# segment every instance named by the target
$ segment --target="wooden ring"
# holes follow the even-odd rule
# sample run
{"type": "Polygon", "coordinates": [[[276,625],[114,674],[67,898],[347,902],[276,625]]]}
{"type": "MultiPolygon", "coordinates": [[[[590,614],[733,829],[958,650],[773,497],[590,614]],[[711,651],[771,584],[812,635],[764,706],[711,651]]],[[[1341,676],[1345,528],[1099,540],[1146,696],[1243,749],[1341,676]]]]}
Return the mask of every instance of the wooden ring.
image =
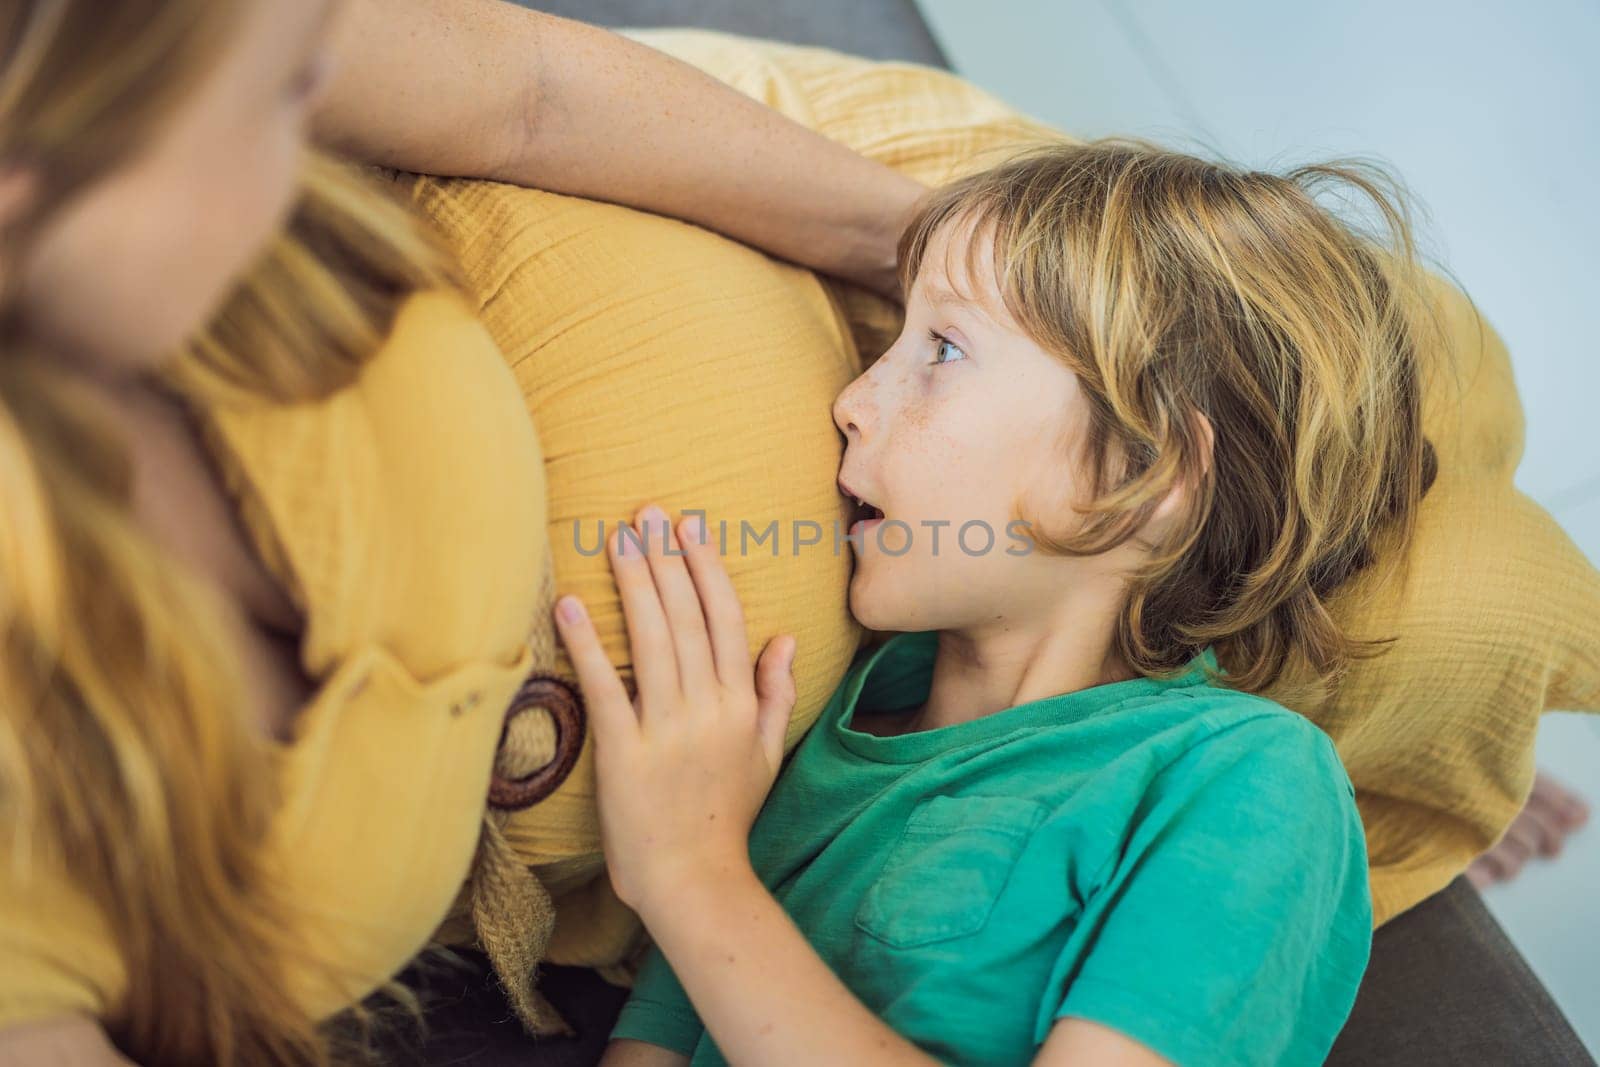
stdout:
{"type": "Polygon", "coordinates": [[[489,806],[502,811],[522,810],[543,800],[555,791],[573,770],[583,745],[586,729],[586,717],[582,696],[569,681],[555,674],[535,671],[528,676],[507,709],[500,739],[503,745],[513,717],[541,706],[548,712],[556,731],[555,756],[533,774],[509,780],[496,772],[492,776],[489,794],[489,806]]]}

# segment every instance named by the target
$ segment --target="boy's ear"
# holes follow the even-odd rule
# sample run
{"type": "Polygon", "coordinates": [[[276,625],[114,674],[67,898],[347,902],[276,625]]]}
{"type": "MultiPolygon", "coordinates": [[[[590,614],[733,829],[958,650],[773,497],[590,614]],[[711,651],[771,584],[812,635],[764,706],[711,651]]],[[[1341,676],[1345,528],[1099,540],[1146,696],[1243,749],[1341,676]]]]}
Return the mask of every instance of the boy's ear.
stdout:
{"type": "MultiPolygon", "coordinates": [[[[1171,521],[1181,507],[1186,506],[1190,495],[1197,487],[1190,485],[1178,485],[1173,487],[1151,515],[1151,522],[1164,524],[1171,521]]],[[[1202,473],[1210,471],[1214,458],[1215,439],[1214,428],[1209,418],[1197,410],[1191,413],[1200,443],[1202,473]]]]}
{"type": "Polygon", "coordinates": [[[1215,438],[1214,427],[1210,419],[1202,412],[1195,410],[1192,414],[1200,430],[1202,445],[1202,472],[1209,472],[1214,460],[1215,438]]]}

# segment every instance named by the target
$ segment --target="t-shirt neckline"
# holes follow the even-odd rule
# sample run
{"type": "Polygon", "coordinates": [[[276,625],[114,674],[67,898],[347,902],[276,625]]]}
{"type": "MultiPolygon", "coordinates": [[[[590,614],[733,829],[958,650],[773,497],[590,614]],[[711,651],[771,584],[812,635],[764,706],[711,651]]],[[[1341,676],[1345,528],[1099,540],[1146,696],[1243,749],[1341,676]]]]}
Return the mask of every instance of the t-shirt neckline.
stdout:
{"type": "Polygon", "coordinates": [[[1033,700],[969,721],[911,733],[883,736],[852,730],[844,724],[853,717],[862,693],[888,674],[919,691],[912,699],[920,704],[929,691],[939,632],[931,630],[895,634],[852,668],[844,681],[829,725],[842,747],[870,760],[888,763],[916,762],[978,742],[1037,726],[1063,726],[1132,699],[1176,688],[1207,684],[1206,670],[1220,673],[1212,645],[1196,655],[1178,677],[1165,680],[1142,676],[1033,700]]]}

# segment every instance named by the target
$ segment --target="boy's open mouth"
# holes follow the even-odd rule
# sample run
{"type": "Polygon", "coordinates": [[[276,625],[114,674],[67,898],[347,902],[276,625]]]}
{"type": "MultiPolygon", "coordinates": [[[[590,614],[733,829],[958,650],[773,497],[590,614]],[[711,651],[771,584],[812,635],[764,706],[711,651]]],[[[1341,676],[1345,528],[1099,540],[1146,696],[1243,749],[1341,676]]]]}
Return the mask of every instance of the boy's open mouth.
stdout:
{"type": "Polygon", "coordinates": [[[858,525],[874,522],[884,518],[884,513],[881,509],[867,501],[853,491],[841,480],[838,484],[842,494],[852,501],[853,505],[849,522],[849,533],[855,533],[858,525]]]}

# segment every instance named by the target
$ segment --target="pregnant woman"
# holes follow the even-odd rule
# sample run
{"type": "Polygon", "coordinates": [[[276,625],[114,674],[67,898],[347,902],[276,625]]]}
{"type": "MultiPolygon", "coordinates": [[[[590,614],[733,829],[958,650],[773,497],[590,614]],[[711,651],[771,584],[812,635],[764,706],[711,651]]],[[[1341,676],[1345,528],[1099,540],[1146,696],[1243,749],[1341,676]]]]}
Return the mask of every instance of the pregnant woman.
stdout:
{"type": "Polygon", "coordinates": [[[505,708],[529,671],[528,627],[542,608],[543,483],[539,449],[516,383],[487,336],[442,332],[460,314],[447,295],[410,299],[449,273],[397,210],[363,201],[342,172],[317,163],[287,233],[308,125],[332,143],[389,165],[537,184],[684,216],[818,268],[893,292],[894,236],[921,187],[777,117],[682,65],[615,36],[498,5],[338,4],[317,0],[21,0],[0,19],[0,744],[0,1063],[316,1063],[337,1056],[323,1025],[394,974],[427,941],[469,871],[505,708]],[[286,469],[320,471],[319,487],[292,498],[293,531],[259,488],[286,469]],[[279,467],[265,472],[228,460],[261,439],[279,467]],[[311,610],[330,587],[346,594],[342,614],[311,610]],[[411,343],[374,354],[397,317],[411,343]],[[361,225],[317,230],[342,208],[361,225]],[[183,397],[216,399],[203,422],[183,397]],[[182,347],[228,301],[220,325],[182,347]],[[254,262],[251,286],[228,296],[254,262]]]}

